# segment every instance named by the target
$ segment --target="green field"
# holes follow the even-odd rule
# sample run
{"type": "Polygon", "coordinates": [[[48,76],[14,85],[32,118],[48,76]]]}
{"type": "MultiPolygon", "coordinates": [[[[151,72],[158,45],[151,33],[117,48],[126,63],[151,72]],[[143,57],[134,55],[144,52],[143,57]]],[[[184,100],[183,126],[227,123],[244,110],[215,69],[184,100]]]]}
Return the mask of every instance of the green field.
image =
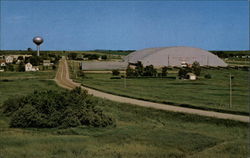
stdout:
{"type": "Polygon", "coordinates": [[[36,72],[4,72],[0,73],[0,104],[2,104],[4,100],[5,100],[10,97],[14,97],[17,95],[23,95],[28,93],[32,93],[34,90],[43,89],[61,89],[51,80],[55,77],[55,72],[53,71],[38,72],[40,71],[36,72]]]}
{"type": "MultiPolygon", "coordinates": [[[[0,138],[0,157],[7,158],[28,158],[32,157],[47,158],[66,158],[70,157],[75,158],[88,158],[99,157],[122,158],[141,157],[145,158],[164,157],[217,157],[221,158],[226,157],[247,157],[248,153],[247,138],[247,133],[248,125],[233,121],[227,121],[191,115],[168,112],[147,108],[143,108],[128,104],[124,104],[96,98],[97,101],[101,103],[103,110],[115,118],[118,126],[114,127],[104,128],[83,127],[64,129],[36,129],[32,128],[26,129],[8,128],[9,119],[0,113],[0,129],[1,133],[0,138]]],[[[24,95],[32,92],[33,90],[42,88],[62,90],[51,80],[47,72],[22,73],[2,74],[2,78],[13,79],[9,82],[3,81],[0,82],[0,103],[10,97],[14,97],[18,95],[24,95]],[[28,78],[31,76],[37,76],[34,78],[28,78]]],[[[50,72],[52,77],[55,72],[50,72]]]]}
{"type": "MultiPolygon", "coordinates": [[[[229,70],[225,69],[221,70],[212,70],[204,69],[199,80],[194,81],[188,80],[173,79],[163,78],[157,78],[125,79],[110,79],[112,76],[112,74],[94,74],[88,73],[86,78],[77,78],[77,81],[82,83],[84,85],[107,92],[115,94],[157,102],[179,104],[186,104],[197,107],[209,108],[216,109],[220,109],[228,111],[235,111],[239,112],[248,113],[249,112],[248,95],[249,97],[248,80],[248,72],[239,70],[229,70]],[[234,78],[232,81],[232,107],[229,107],[229,76],[230,72],[234,78]],[[205,79],[203,76],[208,73],[212,75],[212,79],[205,79]]],[[[176,76],[176,74],[169,74],[169,76],[176,76]]]]}

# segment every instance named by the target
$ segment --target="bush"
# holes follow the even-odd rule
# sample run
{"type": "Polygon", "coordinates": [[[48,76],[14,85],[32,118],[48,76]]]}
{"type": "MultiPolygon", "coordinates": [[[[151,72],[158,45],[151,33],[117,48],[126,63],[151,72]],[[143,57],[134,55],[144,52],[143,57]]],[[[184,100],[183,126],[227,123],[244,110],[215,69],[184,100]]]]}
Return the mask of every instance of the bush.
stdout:
{"type": "Polygon", "coordinates": [[[19,127],[23,128],[32,127],[38,128],[55,127],[60,127],[64,128],[69,127],[76,127],[82,125],[97,127],[104,127],[116,124],[113,118],[104,114],[103,111],[97,108],[96,105],[98,105],[92,97],[93,96],[88,95],[86,91],[82,91],[81,88],[77,88],[70,91],[66,91],[60,92],[48,90],[42,91],[34,91],[34,93],[24,97],[20,97],[16,99],[9,99],[3,103],[3,113],[11,117],[10,126],[13,127],[19,127]]]}
{"type": "Polygon", "coordinates": [[[195,75],[199,76],[201,72],[201,68],[199,62],[195,61],[192,65],[192,70],[195,75]]]}
{"type": "Polygon", "coordinates": [[[10,127],[39,127],[41,122],[41,117],[37,110],[32,105],[28,104],[21,108],[15,112],[11,119],[10,123],[10,127]]]}
{"type": "Polygon", "coordinates": [[[102,54],[101,59],[106,60],[107,59],[107,55],[103,55],[102,54]]]}
{"type": "Polygon", "coordinates": [[[205,76],[203,76],[207,79],[211,79],[213,77],[209,74],[205,74],[205,76]]]}
{"type": "Polygon", "coordinates": [[[112,70],[112,75],[117,76],[121,73],[117,70],[112,70]]]}
{"type": "Polygon", "coordinates": [[[85,77],[85,73],[83,71],[79,70],[77,74],[77,76],[81,77],[85,77]]]}
{"type": "Polygon", "coordinates": [[[162,69],[162,77],[166,77],[168,72],[167,71],[168,69],[165,65],[162,69]]]}
{"type": "Polygon", "coordinates": [[[121,79],[121,77],[117,76],[119,77],[110,77],[110,79],[121,79]]]}
{"type": "Polygon", "coordinates": [[[144,69],[143,76],[156,77],[157,73],[156,69],[154,69],[153,65],[148,65],[150,66],[146,66],[144,69]]]}

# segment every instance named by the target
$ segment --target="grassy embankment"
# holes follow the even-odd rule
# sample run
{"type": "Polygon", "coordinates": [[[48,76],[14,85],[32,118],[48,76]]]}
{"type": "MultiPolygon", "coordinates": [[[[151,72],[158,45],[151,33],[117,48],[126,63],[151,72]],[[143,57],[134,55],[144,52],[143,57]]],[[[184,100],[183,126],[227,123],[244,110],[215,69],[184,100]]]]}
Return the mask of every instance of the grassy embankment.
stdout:
{"type": "MultiPolygon", "coordinates": [[[[34,157],[45,158],[63,158],[70,157],[74,158],[99,157],[128,157],[126,158],[137,157],[149,158],[158,157],[247,157],[247,125],[238,122],[230,121],[225,121],[209,118],[190,115],[167,112],[153,109],[139,107],[128,104],[123,104],[96,98],[103,105],[101,108],[107,113],[113,115],[117,122],[117,127],[113,128],[96,128],[82,127],[66,129],[26,129],[8,128],[9,119],[0,114],[0,129],[1,133],[0,138],[0,157],[9,158],[17,157],[26,158],[34,157]]],[[[31,92],[35,89],[45,88],[62,90],[52,81],[43,79],[53,78],[54,73],[50,71],[51,77],[48,77],[48,73],[44,72],[34,72],[32,73],[3,73],[0,79],[10,79],[13,81],[7,82],[0,81],[1,103],[9,97],[14,97],[17,95],[24,95],[31,92]],[[23,78],[32,76],[36,78],[23,78]]]]}
{"type": "MultiPolygon", "coordinates": [[[[119,95],[146,100],[157,102],[173,104],[180,106],[193,106],[199,108],[203,108],[213,110],[221,110],[226,112],[239,113],[245,114],[249,113],[249,108],[248,99],[249,93],[248,72],[240,70],[229,70],[225,69],[221,70],[210,70],[204,69],[199,80],[193,81],[187,80],[156,78],[130,79],[110,79],[112,76],[112,74],[102,74],[86,73],[87,78],[77,78],[77,81],[81,82],[84,85],[107,92],[119,95]],[[232,107],[229,106],[229,76],[230,72],[234,78],[232,81],[232,107]],[[212,79],[205,79],[204,75],[208,73],[212,75],[212,79]],[[187,104],[185,105],[179,105],[181,104],[187,104]]],[[[173,72],[173,73],[168,76],[176,76],[177,74],[173,72]]]]}

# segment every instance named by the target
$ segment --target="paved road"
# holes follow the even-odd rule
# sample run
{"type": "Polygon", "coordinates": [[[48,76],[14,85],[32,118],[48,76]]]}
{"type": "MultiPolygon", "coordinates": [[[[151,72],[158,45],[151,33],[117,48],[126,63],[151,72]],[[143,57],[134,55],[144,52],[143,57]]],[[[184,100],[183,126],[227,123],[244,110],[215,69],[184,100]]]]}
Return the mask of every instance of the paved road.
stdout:
{"type": "MultiPolygon", "coordinates": [[[[213,117],[222,119],[226,119],[235,120],[243,122],[250,122],[249,117],[247,116],[243,116],[239,115],[222,113],[210,111],[194,109],[191,108],[179,107],[165,104],[157,103],[135,99],[119,96],[107,93],[81,86],[82,88],[87,90],[89,94],[91,94],[94,96],[118,102],[134,104],[140,106],[144,107],[148,107],[158,109],[169,111],[180,112],[184,113],[193,114],[204,116],[213,117]]],[[[80,86],[80,84],[72,81],[69,76],[68,66],[66,60],[62,59],[59,64],[59,67],[56,76],[55,80],[58,85],[65,88],[70,89],[77,87],[75,86],[80,86]]]]}

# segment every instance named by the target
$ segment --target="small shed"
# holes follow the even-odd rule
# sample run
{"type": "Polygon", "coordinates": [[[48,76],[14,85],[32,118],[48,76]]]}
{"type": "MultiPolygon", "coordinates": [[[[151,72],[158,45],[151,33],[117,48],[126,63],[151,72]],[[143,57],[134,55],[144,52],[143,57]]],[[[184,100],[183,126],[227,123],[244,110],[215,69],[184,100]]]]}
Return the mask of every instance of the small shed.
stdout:
{"type": "Polygon", "coordinates": [[[51,64],[50,60],[43,60],[43,66],[50,66],[51,64]]]}
{"type": "Polygon", "coordinates": [[[187,73],[187,78],[190,80],[196,80],[197,78],[195,74],[193,73],[187,73]]]}

